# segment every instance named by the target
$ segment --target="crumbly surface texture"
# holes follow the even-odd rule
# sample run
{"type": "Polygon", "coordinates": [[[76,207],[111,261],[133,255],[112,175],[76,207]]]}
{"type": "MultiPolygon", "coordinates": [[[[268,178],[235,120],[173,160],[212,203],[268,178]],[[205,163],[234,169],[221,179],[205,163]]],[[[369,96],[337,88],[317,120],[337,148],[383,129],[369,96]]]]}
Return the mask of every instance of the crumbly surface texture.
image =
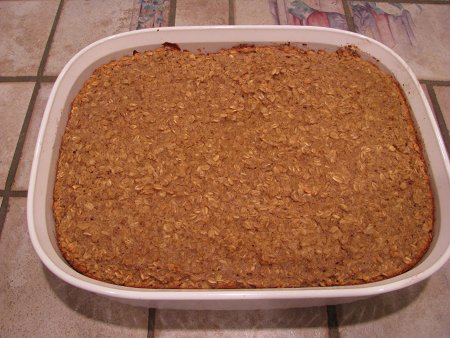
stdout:
{"type": "Polygon", "coordinates": [[[362,60],[351,48],[333,52],[302,50],[288,46],[255,47],[242,46],[212,54],[194,54],[168,47],[124,57],[102,66],[94,72],[74,100],[60,150],[54,194],[54,211],[58,244],[64,257],[77,271],[96,279],[120,285],[149,288],[266,288],[349,285],[378,281],[397,275],[413,267],[425,253],[432,238],[433,202],[426,167],[406,101],[396,81],[373,64],[362,60]]]}

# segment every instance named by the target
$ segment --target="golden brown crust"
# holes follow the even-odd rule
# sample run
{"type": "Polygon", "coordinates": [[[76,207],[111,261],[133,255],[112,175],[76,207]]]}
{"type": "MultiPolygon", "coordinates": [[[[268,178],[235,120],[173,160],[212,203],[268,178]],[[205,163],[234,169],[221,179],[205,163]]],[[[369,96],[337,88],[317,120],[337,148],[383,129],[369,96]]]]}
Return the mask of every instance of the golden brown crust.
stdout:
{"type": "Polygon", "coordinates": [[[431,242],[434,219],[433,200],[426,166],[407,103],[396,81],[369,62],[361,60],[354,48],[348,47],[333,53],[297,49],[289,46],[267,47],[239,46],[213,54],[202,55],[166,48],[125,57],[97,69],[74,100],[61,147],[54,193],[54,210],[58,244],[66,260],[78,271],[90,277],[119,285],[154,288],[251,288],[350,285],[377,281],[397,275],[412,268],[423,256],[431,242]]]}

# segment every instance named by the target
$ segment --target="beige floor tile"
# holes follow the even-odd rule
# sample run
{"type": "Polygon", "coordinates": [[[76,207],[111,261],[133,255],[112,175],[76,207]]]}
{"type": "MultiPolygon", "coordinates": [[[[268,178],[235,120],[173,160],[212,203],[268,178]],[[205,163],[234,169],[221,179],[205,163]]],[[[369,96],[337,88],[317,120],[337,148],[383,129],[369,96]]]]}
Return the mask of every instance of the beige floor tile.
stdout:
{"type": "Polygon", "coordinates": [[[435,91],[438,102],[447,127],[447,130],[450,130],[450,87],[436,86],[437,87],[433,87],[434,91],[435,91]]]}
{"type": "Polygon", "coordinates": [[[409,64],[420,79],[449,80],[450,76],[449,68],[450,56],[448,49],[450,45],[450,32],[448,28],[448,23],[450,16],[450,6],[446,5],[414,4],[396,4],[382,3],[350,2],[353,14],[353,19],[358,32],[374,38],[390,47],[400,55],[409,64]]]}
{"type": "Polygon", "coordinates": [[[35,83],[0,83],[0,120],[1,118],[0,128],[0,189],[4,189],[7,176],[14,153],[20,132],[28,106],[33,89],[35,83]]]}
{"type": "Polygon", "coordinates": [[[36,75],[48,37],[58,5],[59,1],[55,0],[50,0],[46,1],[0,1],[0,76],[36,75]]]}
{"type": "Polygon", "coordinates": [[[97,0],[93,1],[77,0],[67,0],[65,3],[53,41],[45,71],[45,75],[57,75],[65,64],[69,61],[71,57],[83,48],[93,42],[104,37],[129,30],[132,17],[133,5],[133,0],[97,0]]]}
{"type": "Polygon", "coordinates": [[[47,83],[43,83],[40,89],[36,100],[31,119],[27,132],[27,134],[24,146],[13,186],[13,190],[24,190],[28,189],[29,178],[37,136],[39,131],[40,125],[47,101],[48,97],[53,86],[53,84],[47,83]]]}
{"type": "Polygon", "coordinates": [[[341,337],[411,337],[447,337],[450,330],[450,318],[448,308],[450,301],[450,261],[442,269],[427,280],[417,285],[399,291],[350,304],[338,306],[338,315],[341,337]]]}
{"type": "Polygon", "coordinates": [[[42,266],[31,245],[27,231],[26,212],[26,198],[12,198],[0,242],[0,309],[0,336],[9,337],[147,337],[147,309],[128,306],[75,288],[60,280],[42,266]]]}
{"type": "Polygon", "coordinates": [[[224,25],[228,24],[229,12],[229,5],[228,0],[177,0],[176,11],[175,25],[178,26],[211,25],[224,25]]]}
{"type": "Polygon", "coordinates": [[[264,0],[255,0],[241,1],[237,0],[239,1],[235,1],[234,12],[235,24],[240,25],[261,25],[265,24],[269,25],[273,24],[277,24],[276,19],[276,14],[271,12],[274,8],[270,1],[264,0]]]}
{"type": "Polygon", "coordinates": [[[327,320],[326,307],[312,308],[281,310],[253,311],[190,311],[158,310],[156,314],[155,331],[155,337],[161,338],[170,337],[182,337],[186,338],[195,337],[296,337],[328,337],[327,320]]]}

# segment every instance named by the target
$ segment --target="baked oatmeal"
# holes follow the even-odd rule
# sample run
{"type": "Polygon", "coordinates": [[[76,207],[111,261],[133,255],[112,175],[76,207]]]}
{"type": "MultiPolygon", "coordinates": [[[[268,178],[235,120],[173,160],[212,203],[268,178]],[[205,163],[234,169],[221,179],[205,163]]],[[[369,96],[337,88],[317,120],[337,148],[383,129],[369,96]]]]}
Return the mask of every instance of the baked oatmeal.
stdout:
{"type": "Polygon", "coordinates": [[[349,285],[379,281],[411,269],[424,255],[432,238],[433,218],[433,201],[426,167],[407,103],[397,82],[375,65],[362,59],[349,47],[333,52],[303,50],[290,46],[240,46],[210,54],[196,54],[167,47],[123,57],[97,68],[74,99],[60,151],[54,194],[54,212],[58,245],[68,263],[83,275],[118,285],[149,288],[266,288],[349,285]]]}

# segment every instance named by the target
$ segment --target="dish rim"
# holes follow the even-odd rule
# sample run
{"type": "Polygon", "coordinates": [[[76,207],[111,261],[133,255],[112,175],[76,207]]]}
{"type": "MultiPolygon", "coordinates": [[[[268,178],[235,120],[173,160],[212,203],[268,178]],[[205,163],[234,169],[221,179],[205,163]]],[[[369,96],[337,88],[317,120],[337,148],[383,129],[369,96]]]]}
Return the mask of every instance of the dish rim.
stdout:
{"type": "MultiPolygon", "coordinates": [[[[29,234],[34,248],[44,265],[61,279],[70,284],[91,292],[122,299],[147,300],[234,300],[252,299],[256,300],[273,299],[295,299],[365,297],[396,290],[414,284],[427,278],[443,266],[450,256],[450,245],[440,258],[424,271],[416,275],[395,281],[384,280],[380,282],[348,286],[260,289],[144,289],[119,286],[95,280],[87,281],[76,278],[65,272],[47,256],[38,238],[36,226],[34,220],[34,202],[39,159],[43,146],[43,139],[46,131],[51,109],[54,103],[57,89],[63,81],[67,72],[80,57],[92,49],[101,47],[102,43],[120,38],[142,34],[169,31],[190,31],[251,30],[314,31],[332,32],[354,37],[362,38],[391,54],[404,68],[409,74],[418,88],[422,100],[426,108],[429,120],[436,135],[441,155],[446,155],[445,147],[436,122],[427,99],[416,77],[406,62],[389,48],[374,39],[352,32],[323,27],[304,26],[300,27],[292,26],[253,25],[243,26],[238,25],[234,26],[211,26],[171,27],[151,28],[142,30],[125,32],[103,38],[87,46],[74,55],[61,71],[49,96],[39,132],[31,171],[27,204],[27,214],[29,234]]],[[[448,180],[450,180],[450,163],[444,162],[448,180]]]]}

